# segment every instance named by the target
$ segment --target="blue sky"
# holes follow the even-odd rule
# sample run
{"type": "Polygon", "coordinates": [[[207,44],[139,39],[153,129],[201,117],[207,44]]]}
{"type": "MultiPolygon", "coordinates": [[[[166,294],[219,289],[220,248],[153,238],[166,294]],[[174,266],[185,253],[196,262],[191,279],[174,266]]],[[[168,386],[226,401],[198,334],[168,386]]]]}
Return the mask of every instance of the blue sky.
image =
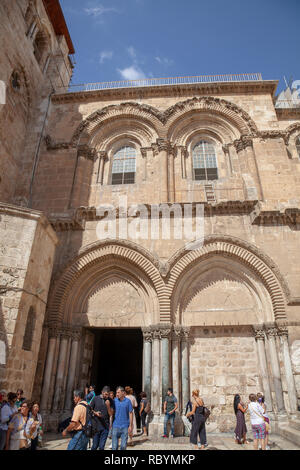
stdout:
{"type": "Polygon", "coordinates": [[[300,80],[299,37],[300,0],[118,0],[60,0],[75,48],[76,65],[72,81],[73,84],[142,78],[234,73],[261,72],[264,79],[280,79],[278,91],[284,87],[283,76],[300,80]]]}

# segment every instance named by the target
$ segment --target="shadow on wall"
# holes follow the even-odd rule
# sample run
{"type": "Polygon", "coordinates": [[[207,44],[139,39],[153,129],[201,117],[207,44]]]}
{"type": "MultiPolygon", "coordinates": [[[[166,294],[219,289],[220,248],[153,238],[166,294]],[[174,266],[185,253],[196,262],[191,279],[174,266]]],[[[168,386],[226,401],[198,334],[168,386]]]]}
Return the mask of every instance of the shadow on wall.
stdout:
{"type": "Polygon", "coordinates": [[[5,331],[4,315],[2,305],[3,301],[0,297],[0,382],[1,384],[0,389],[6,389],[5,376],[6,366],[8,354],[8,344],[6,330],[5,331]]]}

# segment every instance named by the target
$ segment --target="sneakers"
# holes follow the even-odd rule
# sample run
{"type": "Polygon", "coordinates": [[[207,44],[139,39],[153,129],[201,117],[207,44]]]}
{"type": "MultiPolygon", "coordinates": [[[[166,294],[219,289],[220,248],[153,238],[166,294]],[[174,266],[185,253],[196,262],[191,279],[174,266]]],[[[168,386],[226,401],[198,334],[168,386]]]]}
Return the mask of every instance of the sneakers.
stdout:
{"type": "Polygon", "coordinates": [[[167,435],[163,435],[162,438],[168,438],[168,436],[167,435]]]}
{"type": "Polygon", "coordinates": [[[174,435],[170,435],[170,438],[174,438],[175,436],[174,435]]]}

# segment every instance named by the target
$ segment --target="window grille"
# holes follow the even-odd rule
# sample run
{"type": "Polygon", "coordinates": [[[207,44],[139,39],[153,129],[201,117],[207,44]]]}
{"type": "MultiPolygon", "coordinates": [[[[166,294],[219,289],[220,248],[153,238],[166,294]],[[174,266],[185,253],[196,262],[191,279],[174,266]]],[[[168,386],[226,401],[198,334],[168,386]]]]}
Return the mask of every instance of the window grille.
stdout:
{"type": "Polygon", "coordinates": [[[121,148],[114,154],[112,168],[112,185],[121,184],[131,184],[135,183],[136,161],[136,150],[132,147],[125,146],[121,148]]]}
{"type": "Polygon", "coordinates": [[[214,180],[218,179],[218,175],[217,164],[214,146],[212,143],[203,140],[199,142],[194,146],[192,154],[193,156],[193,171],[195,180],[214,180]]]}

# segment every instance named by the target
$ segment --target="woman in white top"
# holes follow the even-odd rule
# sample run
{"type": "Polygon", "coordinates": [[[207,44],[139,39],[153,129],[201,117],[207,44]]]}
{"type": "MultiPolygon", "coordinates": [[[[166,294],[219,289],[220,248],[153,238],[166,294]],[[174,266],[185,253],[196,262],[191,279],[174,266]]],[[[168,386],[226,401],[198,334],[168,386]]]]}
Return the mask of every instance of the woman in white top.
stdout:
{"type": "Polygon", "coordinates": [[[254,394],[250,394],[249,397],[250,402],[248,406],[248,410],[250,414],[250,419],[252,427],[254,442],[254,450],[258,450],[258,442],[260,441],[262,451],[265,450],[265,438],[266,432],[265,421],[263,416],[264,410],[261,405],[257,401],[257,396],[254,394]]]}
{"type": "Polygon", "coordinates": [[[29,409],[28,402],[25,400],[21,405],[20,412],[13,417],[10,422],[8,426],[6,441],[6,450],[23,450],[28,448],[30,440],[26,438],[26,436],[24,433],[26,425],[28,418],[29,409]]]}

